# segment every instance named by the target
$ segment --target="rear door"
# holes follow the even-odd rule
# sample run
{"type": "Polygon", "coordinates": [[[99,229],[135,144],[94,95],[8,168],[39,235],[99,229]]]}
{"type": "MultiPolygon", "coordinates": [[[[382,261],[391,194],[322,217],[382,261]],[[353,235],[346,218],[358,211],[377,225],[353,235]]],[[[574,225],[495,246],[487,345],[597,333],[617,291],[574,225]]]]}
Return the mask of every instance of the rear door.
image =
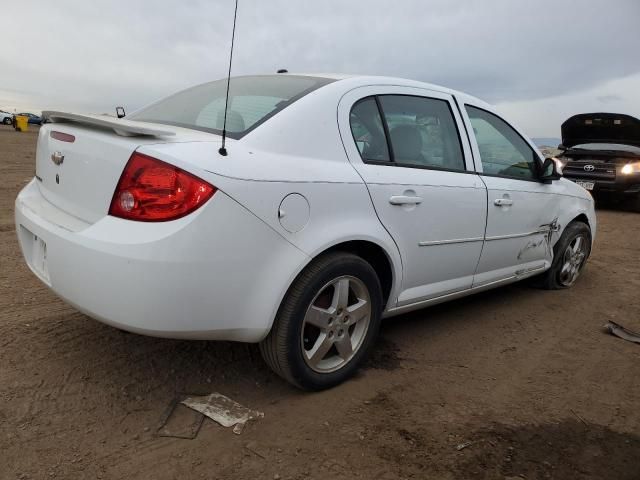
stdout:
{"type": "Polygon", "coordinates": [[[470,147],[460,135],[461,120],[450,95],[434,91],[413,88],[381,86],[356,89],[344,96],[339,107],[339,126],[348,157],[367,185],[377,214],[399,248],[403,263],[402,288],[398,298],[399,306],[456,292],[470,288],[483,244],[486,216],[486,189],[473,170],[470,147]]]}
{"type": "Polygon", "coordinates": [[[514,128],[493,112],[467,103],[462,110],[468,125],[475,157],[480,160],[476,164],[488,191],[488,211],[485,243],[474,281],[474,287],[531,275],[546,269],[552,260],[549,230],[556,228],[561,202],[556,194],[557,185],[539,182],[539,169],[541,157],[528,141],[514,128]]]}

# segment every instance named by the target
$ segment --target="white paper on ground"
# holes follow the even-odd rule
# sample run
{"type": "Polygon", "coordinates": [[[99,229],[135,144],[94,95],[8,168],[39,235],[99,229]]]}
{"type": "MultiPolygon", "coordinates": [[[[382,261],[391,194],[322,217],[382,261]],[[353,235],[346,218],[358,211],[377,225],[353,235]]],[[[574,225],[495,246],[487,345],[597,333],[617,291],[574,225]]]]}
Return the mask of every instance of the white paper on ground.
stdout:
{"type": "Polygon", "coordinates": [[[245,423],[250,420],[265,417],[262,412],[251,410],[227,397],[218,393],[211,393],[211,395],[190,397],[180,402],[190,408],[201,413],[227,428],[235,426],[233,430],[235,434],[240,434],[245,423]]]}

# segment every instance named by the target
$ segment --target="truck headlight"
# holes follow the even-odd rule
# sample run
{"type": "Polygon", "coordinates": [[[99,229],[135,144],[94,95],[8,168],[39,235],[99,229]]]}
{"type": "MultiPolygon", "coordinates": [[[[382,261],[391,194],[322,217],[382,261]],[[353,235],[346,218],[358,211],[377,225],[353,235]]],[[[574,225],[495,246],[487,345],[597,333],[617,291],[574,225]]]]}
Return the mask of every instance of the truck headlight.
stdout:
{"type": "Polygon", "coordinates": [[[627,175],[635,173],[640,173],[640,162],[632,162],[634,163],[629,163],[623,166],[621,170],[621,173],[627,175]]]}

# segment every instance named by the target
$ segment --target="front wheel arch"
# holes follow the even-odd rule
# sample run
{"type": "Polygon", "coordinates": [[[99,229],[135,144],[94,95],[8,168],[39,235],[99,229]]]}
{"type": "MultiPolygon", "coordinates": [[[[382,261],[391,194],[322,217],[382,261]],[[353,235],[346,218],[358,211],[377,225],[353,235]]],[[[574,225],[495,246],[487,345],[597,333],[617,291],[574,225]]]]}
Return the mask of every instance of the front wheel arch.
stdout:
{"type": "Polygon", "coordinates": [[[586,214],[580,213],[570,220],[562,230],[560,231],[556,241],[552,246],[554,250],[554,259],[555,257],[555,248],[564,233],[569,227],[577,222],[585,224],[588,227],[590,236],[590,243],[589,254],[593,246],[593,235],[592,226],[590,221],[586,214]]]}
{"type": "Polygon", "coordinates": [[[568,288],[574,284],[563,285],[559,278],[559,273],[562,268],[566,249],[576,236],[586,237],[588,241],[584,256],[580,264],[576,263],[578,269],[577,272],[581,271],[590,256],[593,239],[591,229],[588,223],[581,220],[578,215],[577,219],[568,223],[553,247],[553,260],[550,268],[542,274],[533,278],[532,283],[533,286],[549,290],[568,288]]]}
{"type": "Polygon", "coordinates": [[[567,226],[574,222],[581,222],[585,224],[591,229],[591,226],[588,218],[586,214],[582,213],[581,213],[570,221],[567,225],[567,226]]]}

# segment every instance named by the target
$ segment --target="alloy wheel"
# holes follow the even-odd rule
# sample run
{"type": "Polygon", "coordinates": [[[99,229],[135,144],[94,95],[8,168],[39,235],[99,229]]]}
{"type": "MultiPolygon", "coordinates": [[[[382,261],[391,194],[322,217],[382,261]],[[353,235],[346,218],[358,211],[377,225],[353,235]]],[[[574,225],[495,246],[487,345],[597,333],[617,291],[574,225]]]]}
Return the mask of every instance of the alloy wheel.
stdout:
{"type": "Polygon", "coordinates": [[[301,332],[302,338],[302,352],[304,360],[311,369],[319,373],[329,373],[340,369],[352,360],[362,345],[371,322],[371,301],[369,291],[363,282],[354,276],[341,276],[325,284],[316,295],[308,308],[304,318],[301,332]]]}
{"type": "Polygon", "coordinates": [[[562,286],[567,287],[572,286],[576,281],[579,275],[582,266],[586,257],[586,238],[582,235],[578,235],[568,245],[563,255],[563,263],[559,275],[559,280],[562,286]]]}

